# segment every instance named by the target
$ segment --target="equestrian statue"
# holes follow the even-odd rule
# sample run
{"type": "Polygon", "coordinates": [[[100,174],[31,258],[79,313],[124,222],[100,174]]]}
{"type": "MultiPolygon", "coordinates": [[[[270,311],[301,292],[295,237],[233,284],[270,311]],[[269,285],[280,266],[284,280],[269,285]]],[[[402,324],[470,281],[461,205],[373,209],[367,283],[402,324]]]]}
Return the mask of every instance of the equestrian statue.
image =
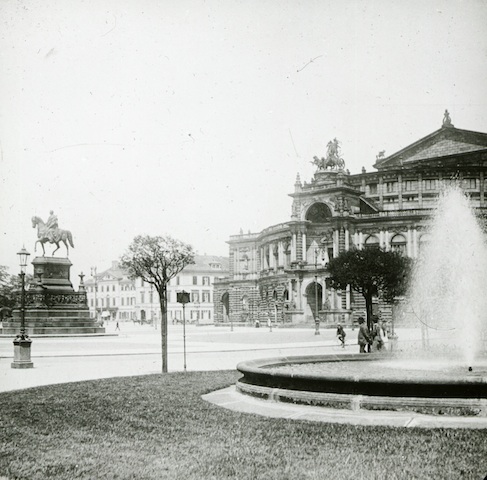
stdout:
{"type": "Polygon", "coordinates": [[[63,242],[66,247],[67,255],[69,254],[69,244],[73,249],[74,247],[72,235],[70,231],[61,229],[58,226],[58,218],[51,209],[50,215],[46,223],[39,217],[36,216],[32,217],[32,226],[33,228],[37,227],[37,235],[38,239],[35,244],[35,251],[39,242],[41,244],[43,252],[43,256],[45,256],[44,242],[55,244],[57,248],[52,253],[52,257],[60,247],[60,242],[63,242]]]}

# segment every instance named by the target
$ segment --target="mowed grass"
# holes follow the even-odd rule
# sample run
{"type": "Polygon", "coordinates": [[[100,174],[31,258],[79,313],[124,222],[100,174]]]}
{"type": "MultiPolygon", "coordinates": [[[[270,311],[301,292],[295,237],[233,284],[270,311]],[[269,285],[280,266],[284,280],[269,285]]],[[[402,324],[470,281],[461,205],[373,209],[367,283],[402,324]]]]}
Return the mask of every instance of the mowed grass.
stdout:
{"type": "Polygon", "coordinates": [[[386,427],[360,427],[266,418],[256,415],[233,412],[203,401],[201,395],[233,384],[240,375],[236,371],[176,373],[92,381],[43,387],[0,394],[0,479],[188,479],[280,479],[483,479],[487,473],[487,430],[456,430],[398,429],[386,427]]]}

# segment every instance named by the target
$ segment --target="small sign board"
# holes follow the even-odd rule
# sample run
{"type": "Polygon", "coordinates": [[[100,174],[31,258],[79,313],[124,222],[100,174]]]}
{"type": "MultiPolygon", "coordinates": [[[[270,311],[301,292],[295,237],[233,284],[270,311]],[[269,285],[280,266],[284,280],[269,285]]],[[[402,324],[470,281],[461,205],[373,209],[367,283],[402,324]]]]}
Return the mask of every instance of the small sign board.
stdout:
{"type": "Polygon", "coordinates": [[[190,295],[187,291],[186,293],[184,290],[181,292],[177,292],[177,302],[183,304],[189,303],[190,301],[190,295]]]}

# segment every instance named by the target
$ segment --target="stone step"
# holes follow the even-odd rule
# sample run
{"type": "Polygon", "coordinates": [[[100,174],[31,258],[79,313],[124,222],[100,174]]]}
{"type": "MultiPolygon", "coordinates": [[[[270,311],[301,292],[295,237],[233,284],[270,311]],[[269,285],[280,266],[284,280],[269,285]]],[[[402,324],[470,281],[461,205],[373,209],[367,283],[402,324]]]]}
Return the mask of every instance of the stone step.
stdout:
{"type": "MultiPolygon", "coordinates": [[[[26,326],[26,333],[29,335],[70,334],[74,335],[83,334],[93,334],[95,333],[100,334],[105,333],[105,328],[101,327],[88,326],[82,327],[30,327],[26,326]]],[[[19,329],[17,328],[3,327],[2,332],[3,335],[15,335],[19,333],[19,329]]]]}
{"type": "MultiPolygon", "coordinates": [[[[83,325],[94,325],[97,323],[93,319],[79,318],[81,319],[71,318],[58,319],[46,318],[29,319],[25,318],[25,325],[39,325],[50,326],[48,325],[57,326],[67,326],[72,325],[76,326],[83,325]]],[[[22,323],[18,320],[10,322],[4,322],[4,325],[19,325],[22,323]]]]}
{"type": "MultiPolygon", "coordinates": [[[[84,309],[64,309],[51,308],[47,309],[27,309],[25,314],[26,318],[32,317],[33,318],[41,318],[46,315],[50,317],[90,317],[90,313],[88,308],[84,309]]],[[[13,319],[20,319],[20,312],[13,310],[13,319]]]]}

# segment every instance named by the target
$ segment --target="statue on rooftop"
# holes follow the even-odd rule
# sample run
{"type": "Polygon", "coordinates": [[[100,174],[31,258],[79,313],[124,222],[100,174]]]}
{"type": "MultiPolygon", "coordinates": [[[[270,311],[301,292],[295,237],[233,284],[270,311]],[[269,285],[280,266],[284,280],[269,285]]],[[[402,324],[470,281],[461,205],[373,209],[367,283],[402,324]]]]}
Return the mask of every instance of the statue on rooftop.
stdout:
{"type": "Polygon", "coordinates": [[[344,160],[340,157],[340,143],[335,136],[334,140],[328,142],[327,147],[326,167],[342,169],[344,168],[345,164],[344,160]]]}
{"type": "Polygon", "coordinates": [[[336,138],[327,144],[327,156],[325,157],[319,158],[316,156],[313,157],[313,161],[311,163],[317,166],[318,170],[334,169],[338,169],[343,170],[345,163],[343,159],[341,158],[339,150],[339,142],[336,138]]]}
{"type": "Polygon", "coordinates": [[[445,111],[442,125],[445,127],[453,127],[453,124],[452,124],[450,115],[447,109],[445,111]]]}

